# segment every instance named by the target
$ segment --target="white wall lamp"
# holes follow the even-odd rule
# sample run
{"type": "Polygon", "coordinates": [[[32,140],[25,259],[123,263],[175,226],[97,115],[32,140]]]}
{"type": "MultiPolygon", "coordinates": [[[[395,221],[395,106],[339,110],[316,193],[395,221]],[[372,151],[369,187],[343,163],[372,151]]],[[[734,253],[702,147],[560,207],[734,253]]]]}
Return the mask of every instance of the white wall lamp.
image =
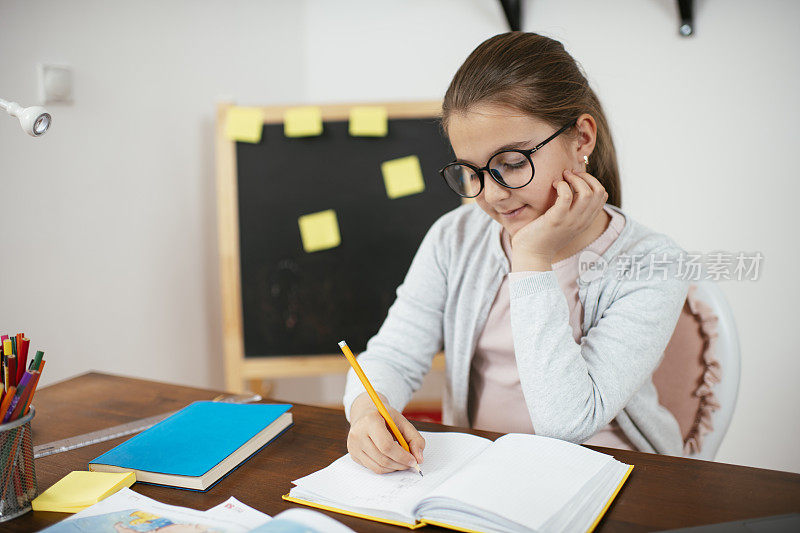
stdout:
{"type": "Polygon", "coordinates": [[[22,128],[25,132],[34,137],[40,137],[47,131],[51,123],[51,116],[44,107],[39,106],[35,106],[24,108],[17,103],[0,99],[0,107],[8,112],[8,114],[18,118],[22,128]]]}

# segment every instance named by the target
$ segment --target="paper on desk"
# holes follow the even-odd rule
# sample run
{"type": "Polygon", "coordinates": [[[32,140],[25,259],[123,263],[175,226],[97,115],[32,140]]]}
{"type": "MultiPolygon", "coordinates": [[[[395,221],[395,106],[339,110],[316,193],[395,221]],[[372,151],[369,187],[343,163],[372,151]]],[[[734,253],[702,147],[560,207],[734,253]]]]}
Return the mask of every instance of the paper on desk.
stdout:
{"type": "Polygon", "coordinates": [[[121,531],[117,525],[142,533],[172,524],[185,524],[210,533],[245,533],[271,520],[269,516],[245,505],[233,498],[207,511],[199,511],[183,507],[164,504],[126,488],[96,504],[45,530],[49,533],[103,531],[116,532],[121,531]]]}
{"type": "Polygon", "coordinates": [[[269,521],[270,521],[270,516],[244,504],[231,496],[228,500],[220,504],[205,511],[206,515],[216,518],[226,519],[240,523],[250,528],[256,528],[269,521]]]}
{"type": "Polygon", "coordinates": [[[332,518],[318,512],[305,509],[300,509],[294,508],[282,512],[275,516],[273,520],[251,531],[251,533],[355,533],[353,530],[332,518]]]}

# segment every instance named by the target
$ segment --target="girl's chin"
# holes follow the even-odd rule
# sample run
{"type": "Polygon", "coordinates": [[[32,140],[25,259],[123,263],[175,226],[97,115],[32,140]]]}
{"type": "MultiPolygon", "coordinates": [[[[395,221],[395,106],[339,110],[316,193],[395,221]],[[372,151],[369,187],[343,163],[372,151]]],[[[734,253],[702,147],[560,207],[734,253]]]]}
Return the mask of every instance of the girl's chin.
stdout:
{"type": "Polygon", "coordinates": [[[523,227],[524,227],[526,223],[520,223],[516,222],[512,223],[504,222],[500,222],[506,232],[512,239],[516,233],[523,227]]]}
{"type": "Polygon", "coordinates": [[[497,220],[504,228],[509,235],[513,237],[515,233],[537,218],[536,216],[531,216],[531,212],[530,209],[525,209],[523,215],[525,216],[518,216],[511,219],[503,217],[501,214],[497,220]]]}

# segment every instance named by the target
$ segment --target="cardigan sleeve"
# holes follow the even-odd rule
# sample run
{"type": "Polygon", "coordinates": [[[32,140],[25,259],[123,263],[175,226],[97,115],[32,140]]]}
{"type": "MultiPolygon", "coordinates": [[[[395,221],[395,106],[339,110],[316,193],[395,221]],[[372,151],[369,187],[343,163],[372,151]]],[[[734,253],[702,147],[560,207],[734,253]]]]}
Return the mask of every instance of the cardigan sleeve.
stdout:
{"type": "Polygon", "coordinates": [[[537,272],[526,278],[512,282],[510,287],[512,332],[521,385],[534,430],[538,434],[578,443],[584,442],[613,419],[652,375],[660,361],[673,332],[688,291],[688,281],[680,279],[675,273],[676,257],[680,250],[661,250],[648,255],[668,265],[654,270],[652,262],[639,264],[638,275],[630,278],[613,273],[600,298],[607,297],[605,291],[614,292],[613,300],[579,344],[575,342],[569,320],[568,304],[553,271],[537,272]]]}
{"type": "MultiPolygon", "coordinates": [[[[422,383],[424,377],[430,369],[434,355],[442,349],[444,308],[447,290],[446,268],[445,264],[447,253],[442,241],[445,234],[441,218],[428,231],[412,261],[411,265],[403,282],[396,291],[396,298],[377,334],[368,341],[366,349],[357,358],[364,372],[377,392],[385,396],[392,407],[402,410],[422,383]]],[[[347,374],[346,385],[343,400],[346,418],[350,421],[350,408],[356,397],[366,391],[354,371],[350,369],[347,374]]]]}

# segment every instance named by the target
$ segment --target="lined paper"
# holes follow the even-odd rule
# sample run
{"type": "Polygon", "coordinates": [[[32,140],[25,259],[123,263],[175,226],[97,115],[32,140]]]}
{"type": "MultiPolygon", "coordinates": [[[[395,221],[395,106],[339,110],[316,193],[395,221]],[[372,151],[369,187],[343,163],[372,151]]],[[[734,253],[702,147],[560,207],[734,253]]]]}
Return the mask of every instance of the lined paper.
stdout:
{"type": "Polygon", "coordinates": [[[492,441],[472,435],[456,433],[421,432],[426,441],[424,453],[424,462],[421,466],[424,476],[411,469],[384,474],[377,474],[358,464],[347,454],[324,469],[294,481],[295,485],[303,490],[350,507],[383,510],[402,514],[413,524],[413,510],[417,502],[489,446],[492,441]]]}

